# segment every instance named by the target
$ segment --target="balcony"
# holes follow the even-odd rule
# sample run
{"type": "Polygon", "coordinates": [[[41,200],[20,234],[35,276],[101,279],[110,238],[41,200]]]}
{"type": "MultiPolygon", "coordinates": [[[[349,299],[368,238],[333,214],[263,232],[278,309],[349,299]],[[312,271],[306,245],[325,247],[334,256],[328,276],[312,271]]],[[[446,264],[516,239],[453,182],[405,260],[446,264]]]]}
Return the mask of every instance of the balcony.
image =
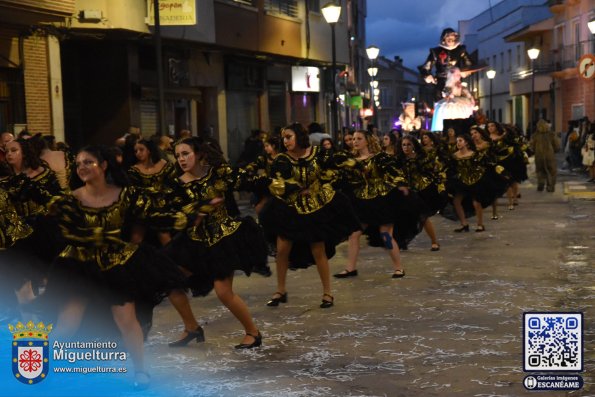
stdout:
{"type": "Polygon", "coordinates": [[[584,55],[586,54],[595,52],[595,39],[591,39],[578,43],[580,44],[565,46],[552,50],[552,58],[554,66],[554,71],[562,71],[568,69],[577,67],[578,60],[584,55]]]}

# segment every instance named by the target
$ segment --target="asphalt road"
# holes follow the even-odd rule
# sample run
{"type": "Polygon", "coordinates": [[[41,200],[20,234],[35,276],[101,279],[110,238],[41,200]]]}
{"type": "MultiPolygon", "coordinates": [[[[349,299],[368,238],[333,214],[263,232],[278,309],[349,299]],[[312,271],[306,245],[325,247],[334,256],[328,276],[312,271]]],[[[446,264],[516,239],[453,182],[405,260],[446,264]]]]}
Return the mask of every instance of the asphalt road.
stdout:
{"type": "MultiPolygon", "coordinates": [[[[144,394],[182,396],[520,396],[537,393],[527,391],[523,384],[523,312],[582,312],[584,316],[584,388],[574,392],[538,392],[539,396],[594,396],[595,350],[594,338],[595,298],[595,184],[584,183],[585,176],[561,171],[555,193],[537,192],[534,177],[522,184],[520,204],[509,212],[505,198],[499,201],[500,220],[485,220],[485,233],[453,233],[456,223],[437,216],[433,217],[441,245],[440,252],[431,252],[429,239],[422,233],[402,255],[407,277],[392,280],[390,261],[383,249],[364,247],[361,252],[358,277],[333,281],[336,306],[325,310],[319,308],[321,290],[316,268],[291,272],[288,276],[289,302],[274,309],[264,305],[275,290],[275,278],[237,276],[234,283],[236,291],[245,299],[264,337],[262,348],[238,352],[232,348],[243,337],[240,325],[213,295],[192,299],[192,305],[205,330],[207,342],[176,349],[168,348],[166,342],[174,339],[182,329],[181,321],[166,301],[156,309],[154,327],[148,341],[146,352],[153,378],[153,388],[144,394]]],[[[331,262],[332,272],[345,268],[346,244],[341,244],[331,262]]]]}

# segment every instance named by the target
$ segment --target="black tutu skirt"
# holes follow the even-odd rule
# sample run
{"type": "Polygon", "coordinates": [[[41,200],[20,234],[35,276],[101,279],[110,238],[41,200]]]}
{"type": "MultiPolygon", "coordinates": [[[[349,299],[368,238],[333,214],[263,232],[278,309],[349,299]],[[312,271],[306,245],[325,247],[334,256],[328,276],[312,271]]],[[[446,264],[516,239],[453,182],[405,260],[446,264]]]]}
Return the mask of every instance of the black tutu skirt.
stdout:
{"type": "Polygon", "coordinates": [[[34,230],[32,234],[25,240],[29,250],[41,260],[41,263],[45,263],[45,271],[47,271],[51,263],[58,254],[62,251],[65,246],[60,230],[57,223],[54,219],[49,217],[38,216],[33,219],[28,219],[28,222],[34,230]]]}
{"type": "Polygon", "coordinates": [[[332,200],[318,211],[306,215],[300,214],[280,200],[273,197],[265,206],[260,213],[259,220],[264,228],[267,240],[272,243],[276,243],[277,236],[293,242],[289,260],[289,269],[301,269],[309,267],[315,262],[311,252],[311,243],[318,242],[324,242],[326,255],[329,259],[335,255],[336,245],[348,238],[351,233],[361,229],[360,223],[347,197],[342,193],[336,192],[332,200]]]}
{"type": "Polygon", "coordinates": [[[461,194],[477,201],[482,204],[482,208],[486,208],[489,206],[506,191],[509,181],[505,176],[497,173],[494,167],[487,169],[479,181],[472,185],[467,185],[456,179],[452,179],[448,181],[447,188],[449,194],[453,196],[457,194],[461,194]]]}
{"type": "Polygon", "coordinates": [[[417,192],[418,196],[421,200],[421,211],[423,216],[427,218],[432,216],[441,211],[442,211],[448,202],[448,197],[445,191],[439,192],[435,185],[430,185],[425,189],[417,192]]]}
{"type": "Polygon", "coordinates": [[[424,213],[425,204],[416,192],[411,191],[406,195],[397,189],[394,189],[387,197],[391,199],[387,201],[391,206],[383,209],[379,207],[377,211],[386,211],[390,214],[390,218],[380,214],[377,215],[369,214],[383,220],[383,223],[369,224],[365,231],[368,238],[368,245],[375,247],[385,247],[379,232],[379,225],[389,224],[393,224],[393,237],[399,246],[399,248],[406,248],[409,243],[423,230],[423,225],[428,217],[424,213]]]}
{"type": "Polygon", "coordinates": [[[510,182],[515,182],[520,183],[528,179],[527,168],[523,154],[517,154],[516,152],[511,155],[499,163],[506,171],[510,176],[510,182]]]}
{"type": "Polygon", "coordinates": [[[329,241],[336,244],[347,239],[350,234],[361,228],[360,223],[353,210],[347,197],[340,192],[336,192],[332,200],[317,211],[309,214],[298,214],[296,210],[274,197],[267,208],[261,212],[260,220],[268,235],[279,236],[290,241],[307,243],[329,241]]]}
{"type": "Polygon", "coordinates": [[[352,204],[354,210],[360,222],[366,225],[382,225],[394,223],[395,215],[398,210],[398,207],[404,205],[402,198],[403,196],[398,189],[393,189],[390,193],[385,196],[379,196],[372,199],[359,199],[351,193],[348,196],[352,204]]]}
{"type": "Polygon", "coordinates": [[[60,305],[61,301],[75,297],[88,298],[98,293],[106,298],[106,302],[110,305],[121,305],[127,302],[133,302],[152,307],[158,304],[174,289],[183,288],[184,284],[184,276],[175,264],[166,256],[149,245],[141,244],[137,250],[125,264],[115,266],[103,272],[95,262],[83,262],[69,258],[58,257],[54,261],[50,270],[45,297],[50,303],[60,305]]]}
{"type": "MultiPolygon", "coordinates": [[[[453,197],[449,197],[449,200],[445,206],[440,212],[441,216],[452,221],[459,221],[459,219],[454,206],[453,201],[452,202],[453,197]]],[[[475,210],[473,206],[472,198],[468,195],[463,197],[462,205],[466,220],[475,216],[475,210]]]]}
{"type": "Polygon", "coordinates": [[[261,268],[266,266],[268,249],[262,228],[258,225],[252,217],[245,217],[241,219],[241,224],[235,232],[222,238],[219,242],[209,247],[201,242],[192,239],[185,233],[181,233],[174,237],[170,243],[163,249],[164,253],[180,266],[188,270],[193,275],[186,279],[185,286],[191,289],[194,296],[206,296],[213,288],[213,282],[231,277],[236,270],[240,270],[249,276],[254,268],[261,268]]]}

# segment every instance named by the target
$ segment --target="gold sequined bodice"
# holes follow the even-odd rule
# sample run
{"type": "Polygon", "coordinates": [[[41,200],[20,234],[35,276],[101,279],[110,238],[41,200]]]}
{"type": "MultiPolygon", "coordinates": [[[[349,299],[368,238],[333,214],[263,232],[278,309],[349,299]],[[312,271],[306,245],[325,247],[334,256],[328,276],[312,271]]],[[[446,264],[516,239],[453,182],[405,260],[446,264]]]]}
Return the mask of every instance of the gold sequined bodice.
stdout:
{"type": "Polygon", "coordinates": [[[47,204],[52,197],[61,194],[62,190],[54,172],[47,168],[45,168],[40,174],[30,178],[22,174],[10,176],[2,181],[2,188],[6,189],[10,199],[11,200],[18,215],[23,218],[28,222],[34,222],[35,216],[47,214],[47,204]]]}
{"type": "Polygon", "coordinates": [[[135,167],[131,167],[128,172],[131,185],[158,192],[168,188],[175,183],[176,175],[175,166],[171,163],[167,162],[158,172],[151,174],[144,173],[135,167]]]}
{"type": "Polygon", "coordinates": [[[70,258],[83,262],[95,262],[103,272],[116,266],[125,264],[137,249],[138,245],[125,240],[123,232],[127,225],[137,219],[146,219],[157,222],[157,220],[167,223],[167,226],[179,230],[186,226],[185,216],[180,213],[165,214],[153,212],[150,198],[134,187],[124,187],[121,191],[116,201],[109,206],[97,208],[85,207],[75,196],[69,194],[56,198],[49,206],[56,215],[62,234],[68,245],[58,256],[65,258],[70,258]]]}
{"type": "Polygon", "coordinates": [[[485,165],[483,164],[484,156],[478,152],[474,152],[470,157],[460,158],[453,154],[451,158],[452,162],[451,167],[453,167],[454,177],[466,185],[471,186],[478,182],[483,176],[485,172],[485,165]]]}
{"type": "Polygon", "coordinates": [[[417,191],[421,191],[429,187],[430,185],[435,184],[439,192],[444,191],[445,190],[444,181],[445,177],[443,167],[436,157],[429,157],[426,153],[426,156],[419,157],[407,158],[403,163],[403,171],[410,188],[417,191]]]}
{"type": "Polygon", "coordinates": [[[300,214],[309,214],[318,211],[333,199],[336,190],[330,184],[336,177],[336,172],[326,167],[324,163],[324,159],[319,147],[311,147],[311,153],[303,158],[295,159],[285,153],[279,154],[273,163],[271,169],[271,176],[272,180],[269,190],[274,196],[282,200],[300,214]]]}
{"type": "Polygon", "coordinates": [[[8,195],[4,190],[0,189],[0,251],[10,247],[18,240],[28,237],[34,230],[28,225],[20,220],[13,205],[10,201],[8,195]]]}
{"type": "Polygon", "coordinates": [[[180,182],[175,194],[177,205],[188,215],[193,215],[200,211],[207,214],[197,226],[191,226],[187,231],[189,237],[194,240],[199,241],[211,247],[225,237],[234,233],[239,227],[242,222],[231,217],[223,204],[213,206],[207,205],[200,206],[200,203],[205,203],[217,198],[222,198],[232,190],[238,189],[245,177],[245,173],[239,170],[234,170],[226,164],[215,168],[210,168],[206,174],[201,178],[186,183],[180,182]]]}
{"type": "Polygon", "coordinates": [[[354,194],[359,199],[372,199],[381,196],[386,196],[389,192],[398,187],[407,185],[404,175],[395,158],[385,153],[381,152],[362,160],[357,160],[357,164],[353,170],[355,174],[351,183],[354,194]]]}

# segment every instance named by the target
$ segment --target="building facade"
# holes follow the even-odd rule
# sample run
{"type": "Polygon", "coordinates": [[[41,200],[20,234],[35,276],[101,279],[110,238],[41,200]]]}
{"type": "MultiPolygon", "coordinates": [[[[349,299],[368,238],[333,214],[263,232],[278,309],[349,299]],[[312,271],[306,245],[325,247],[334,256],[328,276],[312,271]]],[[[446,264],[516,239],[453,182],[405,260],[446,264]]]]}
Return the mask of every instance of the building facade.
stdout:
{"type": "Polygon", "coordinates": [[[74,13],[75,0],[0,0],[0,131],[9,131],[17,133],[24,129],[34,132],[53,133],[60,137],[64,136],[64,127],[62,107],[62,83],[59,46],[55,30],[48,27],[47,22],[61,23],[74,13]]]}
{"type": "MultiPolygon", "coordinates": [[[[13,75],[30,69],[32,77],[20,79],[21,91],[13,90],[10,99],[0,85],[0,107],[5,101],[0,126],[19,123],[44,133],[53,133],[76,148],[85,143],[111,143],[133,126],[140,127],[142,135],[175,134],[186,128],[196,135],[208,135],[217,139],[232,161],[236,159],[252,129],[273,131],[293,122],[329,124],[333,87],[342,98],[359,95],[362,77],[359,68],[364,62],[366,0],[341,0],[342,14],[336,26],[336,74],[331,70],[332,58],[331,28],[321,14],[321,0],[205,0],[195,1],[159,0],[160,14],[161,58],[157,59],[154,22],[154,0],[134,0],[0,1],[1,7],[32,3],[60,4],[60,8],[33,20],[24,18],[24,10],[8,19],[21,21],[14,26],[1,27],[0,40],[11,37],[11,49],[1,56],[0,77],[5,86],[15,85],[13,75]],[[34,72],[34,61],[26,62],[28,69],[19,68],[28,51],[41,51],[39,40],[19,45],[20,32],[42,27],[35,37],[46,37],[45,49],[53,54],[56,77],[51,66],[34,72]],[[55,86],[29,92],[27,86],[35,77],[40,81],[52,82],[58,77],[59,103],[53,104],[55,86]],[[30,108],[17,103],[31,100],[38,95],[51,104],[45,107],[37,106],[35,114],[24,111],[30,108]],[[36,116],[62,113],[62,126],[36,120],[36,116]],[[159,122],[160,104],[158,87],[161,80],[164,98],[163,125],[159,122]]],[[[357,117],[357,110],[349,107],[350,101],[344,100],[339,107],[339,126],[357,117]]]]}
{"type": "MultiPolygon", "coordinates": [[[[471,19],[459,22],[461,37],[469,52],[477,54],[478,62],[487,66],[470,78],[474,81],[472,91],[478,101],[479,111],[492,120],[515,125],[524,131],[530,122],[529,105],[531,94],[531,64],[526,51],[533,43],[510,41],[510,37],[518,32],[526,30],[531,26],[551,18],[551,12],[543,0],[504,0],[471,19]],[[487,77],[487,70],[493,70],[497,73],[491,82],[487,77]]],[[[535,97],[545,117],[551,117],[553,106],[549,99],[551,77],[541,72],[535,78],[535,97]]],[[[539,71],[544,70],[538,60],[539,71]]]]}

